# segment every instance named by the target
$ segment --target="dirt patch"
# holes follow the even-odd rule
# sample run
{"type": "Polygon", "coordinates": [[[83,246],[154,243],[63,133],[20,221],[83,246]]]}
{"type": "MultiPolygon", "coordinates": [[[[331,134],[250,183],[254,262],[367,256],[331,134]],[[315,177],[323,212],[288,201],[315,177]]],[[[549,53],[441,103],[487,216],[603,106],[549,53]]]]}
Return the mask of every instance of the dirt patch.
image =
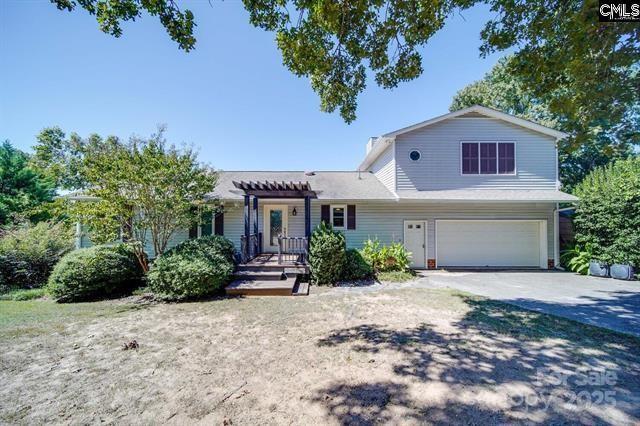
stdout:
{"type": "Polygon", "coordinates": [[[21,336],[15,331],[1,335],[0,374],[0,423],[122,423],[283,424],[458,423],[569,422],[632,424],[640,420],[640,340],[444,290],[387,287],[369,292],[350,293],[340,289],[314,289],[309,297],[232,298],[185,304],[142,304],[131,310],[117,309],[115,314],[80,318],[52,324],[51,331],[21,336]],[[123,344],[136,340],[138,348],[123,351],[123,344]],[[582,379],[600,375],[590,382],[582,379]]]}

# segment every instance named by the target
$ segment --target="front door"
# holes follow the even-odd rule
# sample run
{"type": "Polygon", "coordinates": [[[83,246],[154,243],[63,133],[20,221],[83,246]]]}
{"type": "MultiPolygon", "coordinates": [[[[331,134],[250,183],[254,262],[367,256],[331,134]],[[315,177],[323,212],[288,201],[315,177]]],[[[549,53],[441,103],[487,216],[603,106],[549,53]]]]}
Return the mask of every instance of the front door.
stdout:
{"type": "Polygon", "coordinates": [[[411,254],[411,268],[425,268],[426,264],[426,221],[404,221],[404,246],[411,254]]]}
{"type": "Polygon", "coordinates": [[[265,252],[278,252],[278,236],[280,235],[287,236],[288,228],[288,207],[285,205],[265,205],[264,209],[263,244],[263,248],[265,252]]]}

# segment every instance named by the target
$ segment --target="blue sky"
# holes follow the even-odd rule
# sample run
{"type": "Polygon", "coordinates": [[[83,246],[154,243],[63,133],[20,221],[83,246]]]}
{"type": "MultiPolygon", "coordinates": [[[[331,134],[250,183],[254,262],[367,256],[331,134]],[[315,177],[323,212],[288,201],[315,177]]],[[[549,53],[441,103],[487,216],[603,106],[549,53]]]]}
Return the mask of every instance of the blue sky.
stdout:
{"type": "Polygon", "coordinates": [[[362,159],[367,139],[446,112],[454,94],[467,84],[482,77],[495,63],[500,55],[479,59],[480,30],[491,15],[487,7],[477,7],[450,18],[445,28],[434,37],[423,50],[424,75],[391,91],[379,89],[372,80],[359,100],[358,119],[349,126],[338,115],[320,112],[318,99],[307,80],[293,76],[283,65],[272,34],[251,26],[240,1],[188,1],[183,5],[195,11],[197,48],[188,54],[180,51],[156,19],[148,16],[124,26],[124,35],[118,39],[99,32],[95,19],[81,9],[71,13],[58,11],[48,0],[1,0],[0,8],[0,140],[8,139],[20,149],[27,150],[35,143],[35,135],[44,127],[58,125],[67,132],[111,134],[126,138],[133,134],[149,136],[160,122],[168,126],[167,136],[172,142],[197,146],[201,161],[225,170],[354,170],[362,159]]]}

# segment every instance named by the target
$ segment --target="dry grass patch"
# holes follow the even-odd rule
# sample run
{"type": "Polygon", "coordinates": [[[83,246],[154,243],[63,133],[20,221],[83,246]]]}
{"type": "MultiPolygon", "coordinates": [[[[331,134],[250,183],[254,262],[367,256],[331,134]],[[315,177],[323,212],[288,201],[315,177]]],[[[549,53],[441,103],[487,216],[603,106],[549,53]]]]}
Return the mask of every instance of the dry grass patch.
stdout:
{"type": "Polygon", "coordinates": [[[117,302],[101,302],[93,314],[68,312],[58,321],[50,317],[42,332],[22,336],[14,332],[30,322],[9,322],[1,336],[0,375],[0,422],[145,423],[187,423],[218,424],[227,419],[236,424],[378,423],[454,423],[573,422],[631,424],[640,420],[640,340],[627,336],[445,290],[387,288],[379,291],[352,293],[339,289],[315,289],[309,297],[224,298],[196,303],[143,305],[133,310],[117,302]],[[598,392],[603,386],[578,385],[576,380],[590,371],[611,371],[617,376],[614,384],[604,386],[615,394],[615,403],[583,404],[570,398],[581,391],[598,392]],[[522,403],[520,397],[549,394],[554,397],[522,403]],[[123,351],[121,346],[136,339],[139,349],[123,351]],[[548,379],[567,376],[566,383],[556,384],[548,379]]]}

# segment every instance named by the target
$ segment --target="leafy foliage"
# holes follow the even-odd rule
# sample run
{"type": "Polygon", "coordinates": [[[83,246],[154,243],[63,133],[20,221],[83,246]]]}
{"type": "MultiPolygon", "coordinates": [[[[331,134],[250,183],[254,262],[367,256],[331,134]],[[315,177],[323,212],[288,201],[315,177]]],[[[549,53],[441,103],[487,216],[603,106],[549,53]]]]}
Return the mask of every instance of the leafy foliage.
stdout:
{"type": "Polygon", "coordinates": [[[359,250],[353,249],[348,249],[346,252],[346,257],[342,275],[342,279],[346,281],[351,281],[367,279],[373,276],[373,268],[363,257],[359,250]]]}
{"type": "Polygon", "coordinates": [[[16,227],[6,231],[0,238],[0,288],[30,288],[39,287],[45,284],[55,264],[67,253],[73,249],[74,245],[73,234],[69,228],[63,224],[59,223],[40,222],[39,224],[16,227]]]}
{"type": "Polygon", "coordinates": [[[27,219],[36,221],[44,218],[37,209],[40,204],[51,201],[54,194],[53,183],[43,178],[29,166],[29,156],[21,151],[14,148],[7,140],[0,145],[0,226],[12,223],[21,222],[27,219]]]}
{"type": "Polygon", "coordinates": [[[621,160],[609,165],[597,169],[590,173],[584,181],[577,186],[575,193],[580,199],[576,209],[574,221],[576,243],[582,246],[591,248],[595,259],[608,263],[628,263],[636,267],[640,266],[640,158],[621,160]]]}
{"type": "Polygon", "coordinates": [[[46,290],[43,288],[36,288],[32,289],[24,289],[14,290],[7,293],[0,293],[0,300],[20,301],[24,301],[42,298],[46,295],[46,290]]]}
{"type": "Polygon", "coordinates": [[[314,230],[311,236],[309,251],[309,263],[311,274],[311,278],[314,283],[320,285],[333,285],[342,278],[344,266],[346,259],[346,243],[344,235],[340,232],[333,230],[332,227],[324,222],[321,222],[314,230]]]}
{"type": "MultiPolygon", "coordinates": [[[[367,73],[372,73],[377,84],[385,88],[395,88],[399,83],[417,78],[423,71],[421,49],[445,24],[447,18],[477,4],[489,4],[495,17],[487,23],[480,35],[483,42],[479,53],[485,56],[497,51],[515,49],[513,69],[528,90],[537,98],[545,100],[554,114],[564,113],[579,123],[582,119],[590,121],[602,111],[607,111],[612,122],[620,123],[628,105],[638,102],[640,82],[638,59],[640,52],[640,27],[635,23],[618,22],[614,25],[601,24],[598,19],[598,0],[530,0],[526,2],[509,0],[437,0],[409,1],[355,0],[346,1],[272,0],[242,0],[254,26],[273,32],[285,65],[293,74],[309,78],[313,89],[319,96],[322,111],[332,112],[338,109],[346,122],[355,120],[358,95],[366,88],[367,73]]],[[[120,21],[134,20],[144,10],[159,18],[172,37],[186,51],[194,47],[193,16],[190,11],[180,12],[174,1],[112,0],[108,2],[96,0],[51,0],[61,9],[71,10],[78,4],[96,16],[102,30],[116,36],[121,35],[120,21]]]]}
{"type": "Polygon", "coordinates": [[[572,190],[593,168],[634,155],[634,147],[640,146],[640,111],[638,101],[631,98],[627,100],[628,104],[614,106],[624,111],[619,114],[611,111],[612,106],[576,116],[569,110],[554,107],[554,102],[559,102],[564,93],[560,91],[555,93],[546,93],[542,96],[528,87],[525,80],[517,71],[516,57],[510,56],[501,59],[484,78],[465,87],[456,94],[450,107],[452,111],[478,104],[494,108],[507,113],[567,132],[571,136],[559,142],[560,175],[565,189],[572,190]]]}
{"type": "Polygon", "coordinates": [[[208,168],[199,164],[194,151],[190,149],[181,150],[168,144],[164,136],[164,127],[148,139],[131,138],[127,144],[114,137],[103,139],[93,134],[85,141],[72,136],[70,140],[64,140],[64,134],[54,129],[46,132],[36,147],[34,162],[39,168],[53,177],[63,186],[80,188],[85,187],[84,194],[94,198],[94,202],[80,202],[71,204],[71,215],[89,227],[93,241],[99,244],[114,241],[122,236],[125,240],[136,243],[138,257],[145,270],[143,247],[150,241],[156,256],[163,253],[171,237],[177,230],[189,228],[199,217],[199,212],[192,207],[200,205],[200,210],[211,209],[204,202],[206,194],[212,191],[218,176],[208,168]]]}
{"type": "Polygon", "coordinates": [[[195,25],[193,13],[187,9],[181,11],[174,0],[112,0],[108,1],[98,0],[50,0],[61,10],[73,11],[78,5],[93,15],[95,15],[101,29],[99,30],[119,38],[122,34],[121,21],[133,21],[140,18],[144,11],[152,16],[157,16],[169,35],[183,50],[188,51],[194,48],[196,40],[193,34],[195,25]]]}
{"type": "Polygon", "coordinates": [[[73,251],[62,258],[54,268],[47,285],[47,291],[57,302],[73,302],[93,300],[105,297],[113,297],[128,293],[143,283],[144,272],[139,263],[132,247],[125,244],[118,244],[114,246],[97,246],[73,251]]]}
{"type": "Polygon", "coordinates": [[[583,275],[587,275],[589,271],[589,265],[593,258],[593,250],[590,244],[587,244],[584,249],[577,245],[570,249],[564,251],[561,255],[560,259],[563,265],[566,265],[567,268],[572,271],[583,275]]]}
{"type": "Polygon", "coordinates": [[[196,239],[185,241],[161,256],[155,261],[148,274],[149,288],[160,297],[176,300],[181,300],[202,297],[214,293],[222,288],[229,281],[234,270],[234,260],[235,250],[233,244],[227,239],[221,236],[207,236],[196,239]]]}
{"type": "Polygon", "coordinates": [[[372,240],[370,239],[365,242],[362,252],[364,258],[373,268],[375,272],[405,271],[409,270],[411,255],[401,243],[393,243],[387,246],[381,244],[377,239],[372,240]]]}

